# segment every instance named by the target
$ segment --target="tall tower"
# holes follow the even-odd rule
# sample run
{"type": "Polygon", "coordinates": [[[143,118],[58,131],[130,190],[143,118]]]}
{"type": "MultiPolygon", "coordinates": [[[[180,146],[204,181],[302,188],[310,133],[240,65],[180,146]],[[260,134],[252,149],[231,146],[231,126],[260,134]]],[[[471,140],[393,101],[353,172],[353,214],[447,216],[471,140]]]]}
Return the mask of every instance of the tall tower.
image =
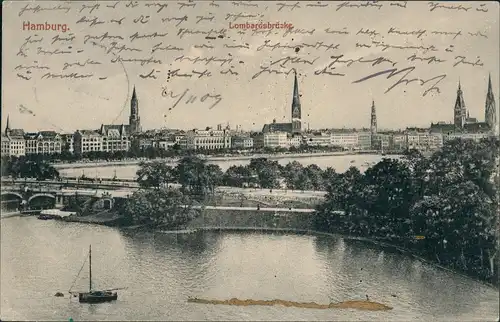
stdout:
{"type": "Polygon", "coordinates": [[[490,74],[489,76],[488,87],[487,96],[486,94],[485,113],[485,121],[489,126],[492,132],[496,134],[497,121],[496,116],[496,108],[495,101],[492,89],[491,76],[490,74]]]}
{"type": "Polygon", "coordinates": [[[377,133],[377,125],[376,110],[375,105],[373,99],[372,101],[371,112],[370,129],[371,149],[376,149],[380,148],[381,144],[382,143],[378,140],[377,133]]]}
{"type": "Polygon", "coordinates": [[[459,80],[459,82],[456,101],[454,109],[454,125],[459,128],[463,128],[464,124],[465,124],[466,120],[467,113],[465,103],[463,97],[463,93],[461,89],[461,85],[459,80]]]}
{"type": "Polygon", "coordinates": [[[138,133],[142,131],[140,123],[139,109],[138,105],[138,101],[136,93],[135,86],[134,87],[133,92],[131,100],[131,107],[130,114],[129,118],[130,134],[133,134],[138,133]]]}
{"type": "Polygon", "coordinates": [[[296,134],[301,133],[301,108],[297,76],[296,72],[295,70],[294,81],[293,97],[292,104],[292,134],[296,134]]]}
{"type": "Polygon", "coordinates": [[[5,135],[9,135],[10,133],[10,127],[9,114],[7,117],[5,132],[4,131],[5,135]]]}
{"type": "Polygon", "coordinates": [[[373,100],[372,99],[371,114],[370,131],[372,135],[376,134],[377,132],[377,125],[376,110],[375,105],[373,100]]]}

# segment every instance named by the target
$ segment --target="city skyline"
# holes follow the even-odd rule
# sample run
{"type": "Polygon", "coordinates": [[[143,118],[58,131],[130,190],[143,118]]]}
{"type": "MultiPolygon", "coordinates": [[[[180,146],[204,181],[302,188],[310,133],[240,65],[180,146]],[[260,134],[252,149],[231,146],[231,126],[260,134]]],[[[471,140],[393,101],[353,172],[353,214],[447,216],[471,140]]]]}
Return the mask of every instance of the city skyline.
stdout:
{"type": "MultiPolygon", "coordinates": [[[[301,120],[301,112],[302,112],[300,100],[301,96],[297,80],[296,73],[294,78],[291,107],[292,117],[289,117],[289,121],[280,124],[292,124],[292,120],[297,119],[301,127],[301,131],[328,129],[362,129],[366,130],[373,127],[372,122],[375,121],[375,131],[394,131],[403,130],[407,128],[429,128],[431,124],[436,124],[441,123],[452,124],[456,121],[454,119],[456,105],[450,108],[452,115],[451,120],[436,120],[426,125],[408,125],[397,128],[390,128],[378,125],[378,118],[376,110],[377,105],[374,99],[369,108],[369,119],[366,125],[358,127],[353,127],[346,125],[339,127],[310,128],[310,123],[301,120]],[[295,109],[298,105],[298,110],[295,109]]],[[[99,130],[103,124],[104,126],[114,125],[119,126],[124,125],[128,129],[133,123],[131,133],[143,130],[143,126],[140,122],[141,116],[140,101],[136,92],[136,86],[134,85],[132,90],[132,94],[127,105],[124,109],[129,111],[128,122],[114,122],[113,124],[105,125],[105,122],[101,122],[98,127],[86,128],[77,128],[72,131],[60,131],[60,133],[72,133],[81,130],[99,130]],[[135,125],[136,121],[139,124],[135,125]]],[[[464,114],[464,119],[472,118],[478,121],[485,121],[485,111],[483,107],[482,116],[480,112],[474,115],[470,114],[470,109],[463,98],[464,90],[459,79],[455,96],[455,101],[460,101],[461,104],[465,104],[465,108],[467,115],[464,114]]],[[[195,129],[215,128],[220,125],[224,125],[231,126],[229,122],[222,121],[216,124],[205,124],[198,128],[196,127],[181,128],[175,127],[147,128],[143,131],[154,130],[168,129],[177,130],[183,130],[187,131],[195,129]]],[[[262,129],[262,125],[270,124],[277,121],[276,117],[270,122],[264,123],[248,130],[239,126],[242,124],[232,124],[232,130],[241,130],[249,132],[260,132],[262,129]]],[[[491,74],[489,74],[485,99],[493,100],[496,107],[496,95],[492,93],[491,74]]],[[[2,125],[2,131],[7,127],[25,129],[12,124],[8,113],[5,124],[2,125]]],[[[49,131],[58,131],[53,128],[45,128],[26,132],[49,131]]]]}
{"type": "MultiPolygon", "coordinates": [[[[191,129],[228,123],[241,126],[246,130],[260,130],[262,125],[271,122],[290,122],[292,68],[297,70],[301,97],[302,121],[312,129],[369,127],[371,102],[376,101],[378,126],[382,129],[395,129],[409,127],[425,127],[440,121],[452,122],[457,85],[460,79],[466,104],[471,117],[483,120],[488,77],[491,72],[494,96],[498,101],[500,85],[498,5],[490,3],[474,5],[469,11],[441,9],[430,10],[427,3],[407,3],[408,8],[338,8],[333,1],[325,8],[305,7],[279,10],[268,4],[269,9],[242,8],[220,1],[212,30],[227,29],[225,39],[209,40],[199,35],[177,36],[181,29],[206,30],[208,26],[188,20],[176,27],[176,23],[161,21],[166,18],[178,16],[178,8],[171,6],[162,10],[161,17],[144,24],[140,34],[165,31],[168,35],[155,38],[133,38],[134,29],[108,23],[100,25],[76,24],[82,3],[75,3],[64,19],[78,40],[74,44],[89,56],[65,55],[36,55],[36,47],[27,52],[28,57],[19,57],[19,49],[27,37],[37,35],[47,38],[41,45],[46,50],[59,48],[50,46],[52,36],[69,37],[68,33],[41,31],[18,31],[21,27],[18,13],[26,3],[4,3],[4,11],[13,13],[5,16],[4,59],[2,109],[2,129],[9,114],[12,126],[32,131],[53,130],[71,132],[77,129],[95,129],[102,124],[127,124],[128,112],[132,90],[135,84],[140,99],[141,121],[144,130],[163,128],[191,129]],[[114,51],[123,58],[151,56],[162,64],[142,64],[112,62],[111,56],[105,57],[100,47],[83,43],[85,35],[95,37],[105,34],[122,37],[126,46],[149,49],[169,45],[185,49],[181,51],[156,50],[151,54],[141,53],[134,56],[130,53],[114,51]],[[287,35],[285,29],[270,35],[237,34],[242,30],[228,29],[228,14],[245,13],[249,14],[266,11],[261,19],[268,21],[290,21],[298,31],[287,35]],[[67,68],[63,65],[78,62],[86,67],[66,70],[93,73],[103,72],[107,80],[87,79],[24,79],[18,76],[24,70],[16,66],[34,65],[34,61],[60,71],[67,68]],[[355,83],[370,74],[386,70],[392,67],[401,69],[416,67],[407,77],[428,80],[440,75],[447,75],[438,83],[440,93],[432,91],[423,96],[428,87],[420,86],[417,80],[407,85],[401,83],[384,94],[404,73],[388,79],[385,75],[355,83]],[[227,57],[231,53],[235,60],[223,68],[190,61],[187,57],[227,57]],[[179,73],[212,68],[212,77],[193,78],[179,77],[179,73]],[[172,108],[176,100],[171,97],[187,91],[198,99],[172,108]],[[314,75],[333,60],[336,56],[338,68],[329,72],[344,73],[343,77],[324,74],[314,75]],[[261,67],[274,64],[282,74],[262,74],[252,80],[261,67]],[[207,94],[221,96],[222,100],[212,108],[213,99],[199,102],[207,94]],[[385,48],[382,44],[413,45],[416,49],[385,48]],[[360,63],[353,60],[375,60],[381,58],[395,62],[395,66],[388,62],[360,63]],[[143,78],[153,69],[158,71],[158,79],[143,78]],[[217,71],[230,69],[240,74],[221,75],[217,71]],[[236,47],[248,44],[249,49],[242,48],[224,49],[229,43],[236,47]],[[161,96],[165,85],[171,96],[161,96]],[[324,48],[332,44],[339,44],[339,49],[324,48]],[[100,64],[86,64],[86,57],[100,64]],[[402,10],[413,10],[411,15],[401,14],[402,10]],[[199,48],[203,45],[213,45],[215,49],[199,48]],[[283,47],[265,48],[278,43],[283,47]]],[[[107,21],[124,17],[128,22],[140,14],[146,14],[153,9],[139,5],[133,11],[101,11],[96,15],[107,21]]],[[[36,13],[24,12],[21,19],[60,20],[58,12],[42,11],[36,13]]],[[[201,2],[197,7],[181,9],[189,15],[202,17],[210,6],[210,2],[201,2]]],[[[107,47],[113,39],[97,43],[107,47]]]]}

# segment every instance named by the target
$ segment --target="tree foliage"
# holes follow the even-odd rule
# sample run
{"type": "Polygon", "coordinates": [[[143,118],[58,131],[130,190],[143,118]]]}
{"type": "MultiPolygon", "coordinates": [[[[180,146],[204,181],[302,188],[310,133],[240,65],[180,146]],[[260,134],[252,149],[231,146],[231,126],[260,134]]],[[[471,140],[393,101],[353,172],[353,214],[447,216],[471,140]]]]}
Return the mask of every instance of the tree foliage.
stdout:
{"type": "Polygon", "coordinates": [[[31,159],[23,156],[21,157],[2,157],[2,176],[11,176],[14,178],[35,178],[38,180],[55,179],[59,179],[59,172],[52,166],[47,162],[40,159],[31,159]]]}
{"type": "Polygon", "coordinates": [[[145,224],[154,227],[162,227],[170,229],[177,228],[184,225],[196,217],[197,213],[191,209],[189,198],[183,194],[179,190],[173,189],[164,188],[160,189],[139,190],[126,200],[122,211],[131,224],[145,224]]]}
{"type": "Polygon", "coordinates": [[[153,188],[158,189],[166,186],[176,180],[175,170],[172,167],[161,161],[154,161],[152,162],[141,162],[139,165],[139,169],[136,174],[137,176],[137,181],[142,188],[153,188]]]}
{"type": "Polygon", "coordinates": [[[205,198],[208,194],[213,193],[216,185],[217,179],[211,176],[215,174],[222,176],[222,171],[215,166],[207,166],[206,161],[194,156],[186,156],[180,160],[176,168],[176,172],[178,175],[178,181],[181,185],[182,192],[191,196],[196,199],[201,200],[205,198]]]}
{"type": "Polygon", "coordinates": [[[318,207],[315,219],[316,229],[375,238],[413,249],[422,255],[459,270],[492,282],[497,282],[498,268],[497,256],[498,252],[498,196],[495,181],[495,173],[499,155],[499,139],[489,139],[478,142],[457,139],[446,143],[443,149],[426,158],[416,151],[409,151],[401,160],[385,159],[375,165],[362,174],[353,168],[342,174],[330,175],[326,201],[318,207]],[[338,210],[343,211],[344,215],[339,215],[338,210]]]}

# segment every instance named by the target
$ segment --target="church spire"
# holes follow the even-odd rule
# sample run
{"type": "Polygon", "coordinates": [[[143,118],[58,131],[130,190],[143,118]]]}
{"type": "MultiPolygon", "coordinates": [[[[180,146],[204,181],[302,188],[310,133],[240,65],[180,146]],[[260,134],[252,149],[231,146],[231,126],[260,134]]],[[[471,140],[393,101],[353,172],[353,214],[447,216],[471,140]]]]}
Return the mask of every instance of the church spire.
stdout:
{"type": "Polygon", "coordinates": [[[132,100],[137,100],[136,91],[135,86],[134,84],[132,96],[132,100]]]}
{"type": "Polygon", "coordinates": [[[140,118],[139,113],[138,101],[135,87],[134,85],[131,101],[130,115],[129,118],[130,134],[141,132],[140,118]]]}
{"type": "Polygon", "coordinates": [[[488,88],[488,90],[487,95],[493,97],[492,85],[491,80],[491,73],[489,73],[488,88]]]}
{"type": "Polygon", "coordinates": [[[454,125],[459,128],[463,128],[464,125],[466,121],[467,113],[466,107],[465,104],[463,97],[463,92],[461,88],[461,83],[459,78],[456,101],[454,108],[454,125]]]}
{"type": "Polygon", "coordinates": [[[487,93],[486,97],[485,108],[485,121],[488,125],[489,126],[491,131],[496,132],[497,128],[496,109],[495,99],[493,93],[491,79],[491,73],[489,76],[487,93]]]}
{"type": "Polygon", "coordinates": [[[7,118],[5,132],[6,136],[10,131],[10,121],[9,117],[10,117],[8,114],[7,118]]]}
{"type": "Polygon", "coordinates": [[[375,104],[373,99],[372,102],[371,111],[371,115],[370,130],[372,135],[377,133],[377,122],[376,113],[376,109],[375,104]]]}
{"type": "Polygon", "coordinates": [[[301,115],[300,106],[301,108],[300,100],[300,96],[298,86],[298,84],[297,75],[295,71],[294,76],[294,86],[293,90],[292,109],[292,118],[296,117],[300,118],[301,117],[300,113],[301,115]],[[294,113],[298,107],[298,113],[294,113]]]}
{"type": "Polygon", "coordinates": [[[300,96],[299,92],[297,74],[295,69],[294,71],[294,86],[293,91],[292,106],[292,133],[300,133],[301,131],[301,109],[300,96]]]}

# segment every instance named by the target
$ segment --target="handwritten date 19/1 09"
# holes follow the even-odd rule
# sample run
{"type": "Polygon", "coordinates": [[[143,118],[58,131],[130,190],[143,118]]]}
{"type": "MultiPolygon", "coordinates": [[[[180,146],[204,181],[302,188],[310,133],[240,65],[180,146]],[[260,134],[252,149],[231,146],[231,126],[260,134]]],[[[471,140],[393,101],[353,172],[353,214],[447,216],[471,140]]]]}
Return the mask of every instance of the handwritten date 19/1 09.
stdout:
{"type": "Polygon", "coordinates": [[[422,96],[426,96],[430,92],[440,93],[440,89],[436,86],[448,75],[445,74],[439,75],[426,80],[420,78],[416,78],[408,79],[408,75],[412,73],[415,69],[415,67],[409,67],[399,70],[396,68],[389,69],[371,74],[353,82],[354,83],[360,83],[373,78],[383,75],[387,75],[386,80],[401,74],[403,75],[383,93],[387,93],[397,86],[401,84],[407,85],[413,82],[419,82],[421,87],[429,83],[432,84],[424,91],[422,96]]]}
{"type": "Polygon", "coordinates": [[[199,100],[199,102],[204,103],[208,99],[214,101],[208,109],[212,109],[218,104],[222,101],[222,96],[219,94],[212,95],[207,93],[201,97],[191,94],[187,97],[189,89],[184,90],[183,94],[176,94],[172,91],[167,89],[167,87],[162,87],[162,97],[169,98],[177,99],[176,101],[169,110],[173,109],[185,98],[184,104],[192,104],[199,100]]]}

